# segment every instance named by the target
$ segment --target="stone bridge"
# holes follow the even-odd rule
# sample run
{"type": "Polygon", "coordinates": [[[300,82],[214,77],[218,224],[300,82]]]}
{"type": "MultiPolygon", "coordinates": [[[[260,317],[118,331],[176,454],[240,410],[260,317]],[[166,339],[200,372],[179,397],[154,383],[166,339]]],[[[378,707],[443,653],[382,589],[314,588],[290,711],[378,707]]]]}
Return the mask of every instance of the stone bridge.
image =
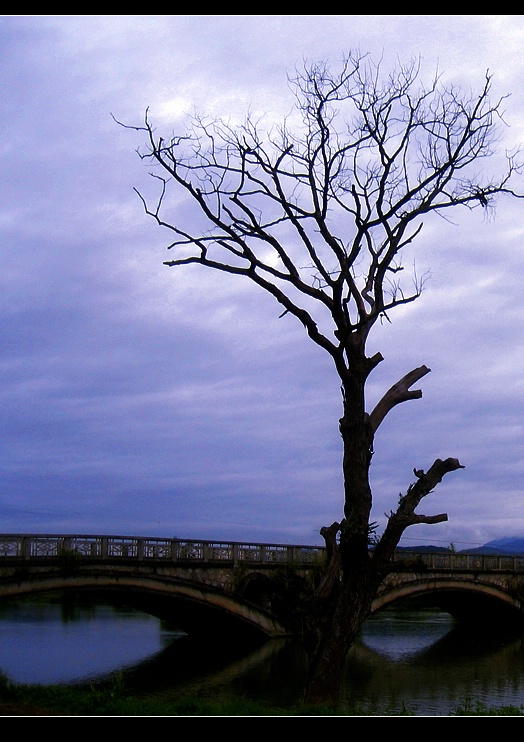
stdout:
{"type": "MultiPolygon", "coordinates": [[[[168,621],[188,633],[218,632],[222,635],[275,637],[292,635],[291,616],[301,591],[321,568],[324,555],[323,547],[113,536],[0,534],[0,600],[47,593],[79,592],[134,607],[168,621]]],[[[441,608],[460,620],[474,621],[477,625],[492,622],[524,622],[524,557],[398,551],[391,572],[382,584],[373,606],[373,612],[406,601],[441,608]]]]}

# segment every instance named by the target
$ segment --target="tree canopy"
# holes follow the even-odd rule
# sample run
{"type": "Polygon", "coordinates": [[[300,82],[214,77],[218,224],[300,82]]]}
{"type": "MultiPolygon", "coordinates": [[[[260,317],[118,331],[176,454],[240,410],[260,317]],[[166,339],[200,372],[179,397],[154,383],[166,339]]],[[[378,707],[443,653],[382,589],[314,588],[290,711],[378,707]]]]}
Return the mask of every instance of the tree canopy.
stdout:
{"type": "Polygon", "coordinates": [[[487,73],[481,93],[467,96],[453,87],[443,87],[436,75],[428,87],[420,83],[418,59],[385,76],[367,57],[350,53],[336,74],[324,63],[310,65],[291,79],[297,105],[287,121],[270,127],[249,117],[240,127],[195,115],[185,133],[165,138],[156,134],[147,112],[144,127],[150,146],[140,156],[161,166],[151,174],[160,182],[160,197],[154,206],[144,203],[147,212],[175,236],[168,248],[175,254],[166,264],[173,267],[194,263],[249,278],[274,296],[284,310],[300,319],[312,340],[330,353],[340,373],[344,372],[344,339],[357,335],[363,340],[379,317],[388,316],[394,308],[419,298],[425,279],[414,271],[405,276],[401,253],[422,230],[424,215],[457,207],[491,209],[496,194],[513,194],[512,177],[521,170],[515,154],[507,154],[507,167],[500,177],[491,177],[479,169],[479,160],[493,154],[497,141],[497,123],[503,121],[503,97],[491,103],[492,77],[487,73]],[[187,221],[169,218],[167,200],[172,186],[182,188],[198,207],[187,221]]]}

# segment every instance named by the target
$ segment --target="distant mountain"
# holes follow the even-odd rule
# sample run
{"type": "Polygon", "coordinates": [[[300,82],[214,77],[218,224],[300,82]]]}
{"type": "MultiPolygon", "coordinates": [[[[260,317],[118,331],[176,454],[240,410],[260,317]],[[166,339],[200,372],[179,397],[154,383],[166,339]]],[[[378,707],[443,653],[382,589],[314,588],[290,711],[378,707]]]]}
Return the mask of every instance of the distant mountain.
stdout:
{"type": "Polygon", "coordinates": [[[496,554],[508,554],[514,556],[524,556],[524,537],[505,537],[488,542],[482,546],[475,549],[462,550],[461,553],[496,554]]]}
{"type": "Polygon", "coordinates": [[[479,547],[465,549],[457,551],[458,554],[473,555],[477,554],[482,555],[496,555],[505,554],[513,556],[520,555],[512,551],[510,552],[504,550],[500,548],[484,545],[479,547]]]}
{"type": "Polygon", "coordinates": [[[433,553],[442,552],[446,553],[450,552],[450,548],[438,546],[428,545],[421,545],[419,546],[401,546],[397,547],[397,551],[419,552],[424,552],[433,553]]]}
{"type": "MultiPolygon", "coordinates": [[[[459,550],[456,553],[465,554],[507,554],[513,556],[524,556],[524,537],[506,537],[493,540],[479,547],[459,550]]],[[[446,553],[450,553],[451,549],[447,547],[429,545],[419,546],[397,547],[398,551],[428,552],[437,553],[441,552],[446,553]]]]}

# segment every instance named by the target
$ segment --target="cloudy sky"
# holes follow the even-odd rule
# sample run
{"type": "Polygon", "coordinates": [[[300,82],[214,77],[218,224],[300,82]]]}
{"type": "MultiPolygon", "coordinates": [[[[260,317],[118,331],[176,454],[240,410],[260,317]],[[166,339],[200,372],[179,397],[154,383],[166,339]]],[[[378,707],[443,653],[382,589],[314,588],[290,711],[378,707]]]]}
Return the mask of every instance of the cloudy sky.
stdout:
{"type": "MultiPolygon", "coordinates": [[[[293,106],[287,76],[306,59],[339,61],[351,48],[382,58],[385,66],[420,55],[429,80],[437,66],[449,82],[479,91],[487,68],[493,74],[495,95],[508,94],[501,149],[524,142],[524,16],[4,16],[0,17],[1,86],[0,319],[0,532],[142,535],[320,545],[319,528],[341,518],[340,390],[330,359],[306,337],[302,327],[257,288],[203,270],[176,271],[163,266],[169,237],[146,216],[134,189],[150,189],[147,167],[135,152],[145,141],[140,133],[118,126],[113,118],[140,126],[147,106],[156,125],[170,133],[194,108],[238,121],[248,109],[280,120],[293,106]]],[[[386,358],[371,377],[369,406],[406,372],[425,363],[433,371],[420,382],[424,398],[396,407],[378,431],[373,468],[374,518],[380,524],[413,479],[412,468],[428,468],[435,458],[458,457],[466,469],[449,475],[421,509],[426,514],[448,512],[449,523],[408,530],[404,544],[477,545],[502,536],[524,536],[524,201],[499,201],[494,219],[480,211],[453,213],[452,221],[436,220],[423,235],[417,259],[432,276],[421,299],[375,330],[369,347],[386,358]]]]}

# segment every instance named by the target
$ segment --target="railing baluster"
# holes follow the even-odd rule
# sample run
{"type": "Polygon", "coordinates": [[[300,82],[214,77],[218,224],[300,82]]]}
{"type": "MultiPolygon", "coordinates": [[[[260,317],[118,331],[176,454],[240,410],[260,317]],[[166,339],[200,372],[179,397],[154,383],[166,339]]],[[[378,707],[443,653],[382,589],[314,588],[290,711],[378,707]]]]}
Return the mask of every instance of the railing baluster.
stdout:
{"type": "Polygon", "coordinates": [[[32,544],[32,539],[29,537],[22,537],[21,542],[21,554],[23,558],[27,560],[31,558],[32,544]]]}

